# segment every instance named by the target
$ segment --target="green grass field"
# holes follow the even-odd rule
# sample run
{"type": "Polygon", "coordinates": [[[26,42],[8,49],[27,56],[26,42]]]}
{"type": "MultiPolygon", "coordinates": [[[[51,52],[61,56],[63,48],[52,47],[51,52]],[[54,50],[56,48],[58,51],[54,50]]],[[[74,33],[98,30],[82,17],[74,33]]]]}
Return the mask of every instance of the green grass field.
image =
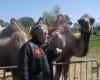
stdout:
{"type": "Polygon", "coordinates": [[[91,36],[90,43],[90,48],[91,48],[98,47],[96,48],[100,47],[100,36],[91,36]]]}
{"type": "Polygon", "coordinates": [[[87,58],[88,56],[93,58],[99,60],[100,60],[100,36],[91,36],[90,42],[88,55],[87,58]]]}

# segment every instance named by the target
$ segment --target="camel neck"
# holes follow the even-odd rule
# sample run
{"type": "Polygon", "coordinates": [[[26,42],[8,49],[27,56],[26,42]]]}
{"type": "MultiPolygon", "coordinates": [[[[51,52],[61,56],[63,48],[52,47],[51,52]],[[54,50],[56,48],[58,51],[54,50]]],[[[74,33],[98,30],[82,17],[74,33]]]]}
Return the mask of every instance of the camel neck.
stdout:
{"type": "Polygon", "coordinates": [[[84,49],[83,52],[86,53],[87,53],[89,46],[90,34],[90,32],[82,32],[81,34],[81,38],[80,36],[82,44],[84,45],[84,49]]]}

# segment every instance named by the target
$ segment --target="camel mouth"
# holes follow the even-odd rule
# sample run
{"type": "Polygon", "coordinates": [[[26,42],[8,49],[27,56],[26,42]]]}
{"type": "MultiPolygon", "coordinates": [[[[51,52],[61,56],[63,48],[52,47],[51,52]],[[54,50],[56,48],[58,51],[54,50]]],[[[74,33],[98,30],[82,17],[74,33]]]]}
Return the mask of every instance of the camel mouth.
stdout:
{"type": "Polygon", "coordinates": [[[76,57],[84,57],[88,55],[85,53],[83,54],[75,54],[76,57]]]}

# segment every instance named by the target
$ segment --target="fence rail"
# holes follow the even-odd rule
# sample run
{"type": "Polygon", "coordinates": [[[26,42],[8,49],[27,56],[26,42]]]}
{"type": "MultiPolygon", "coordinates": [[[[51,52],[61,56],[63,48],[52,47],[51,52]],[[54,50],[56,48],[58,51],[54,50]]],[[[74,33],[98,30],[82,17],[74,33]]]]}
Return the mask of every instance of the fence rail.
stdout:
{"type": "Polygon", "coordinates": [[[0,76],[0,80],[12,80],[12,76],[10,71],[9,74],[7,76],[6,73],[9,73],[7,72],[5,71],[9,69],[11,71],[13,69],[17,68],[17,66],[2,66],[4,67],[0,67],[1,75],[0,76]]]}
{"type": "Polygon", "coordinates": [[[17,66],[3,66],[5,67],[0,67],[0,70],[5,69],[10,69],[17,68],[17,66]]]}
{"type": "MultiPolygon", "coordinates": [[[[75,61],[67,62],[53,63],[54,67],[54,69],[56,65],[62,65],[62,67],[68,64],[70,65],[69,71],[68,74],[68,79],[65,80],[100,80],[100,76],[99,72],[100,72],[99,68],[100,66],[100,62],[99,62],[95,60],[85,60],[83,61],[75,61]]],[[[18,67],[16,66],[7,66],[3,67],[0,67],[0,70],[4,70],[3,75],[2,79],[1,77],[0,80],[12,80],[12,79],[11,76],[6,76],[6,74],[5,70],[8,69],[13,69],[18,67]],[[7,78],[10,77],[11,79],[7,78]]],[[[63,76],[62,75],[60,80],[64,80],[63,76]]],[[[54,71],[55,74],[55,69],[54,71]]]]}
{"type": "MultiPolygon", "coordinates": [[[[70,65],[69,71],[68,74],[68,79],[65,80],[100,80],[99,75],[100,77],[99,72],[100,72],[99,69],[100,65],[99,67],[99,62],[95,60],[85,60],[83,61],[77,61],[67,62],[53,63],[54,66],[59,65],[61,65],[63,67],[68,64],[70,65]]],[[[64,80],[63,76],[62,75],[61,80],[64,80]]],[[[54,73],[55,75],[55,72],[54,73]]]]}

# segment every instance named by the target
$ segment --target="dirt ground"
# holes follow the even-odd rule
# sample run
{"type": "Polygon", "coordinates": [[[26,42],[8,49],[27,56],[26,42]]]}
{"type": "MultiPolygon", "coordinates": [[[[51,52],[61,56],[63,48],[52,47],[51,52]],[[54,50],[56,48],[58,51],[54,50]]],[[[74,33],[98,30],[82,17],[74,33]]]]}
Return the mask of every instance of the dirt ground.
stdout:
{"type": "MultiPolygon", "coordinates": [[[[69,75],[68,80],[94,80],[100,80],[100,73],[98,75],[97,72],[98,70],[99,73],[100,71],[99,67],[97,70],[97,67],[98,65],[94,62],[90,62],[86,63],[82,63],[70,64],[70,69],[68,75],[69,75]],[[98,76],[99,75],[98,79],[97,78],[97,74],[98,76]]],[[[83,61],[88,60],[92,60],[95,58],[89,57],[80,58],[72,57],[71,59],[72,63],[74,61],[83,61]]],[[[6,77],[10,77],[5,79],[7,80],[12,80],[11,76],[12,76],[11,72],[7,72],[6,74],[6,77]]],[[[0,80],[3,80],[3,74],[4,74],[3,70],[0,70],[0,80]]],[[[64,80],[62,75],[60,80],[64,80]]],[[[54,73],[55,71],[55,65],[54,67],[54,73]]],[[[99,66],[100,67],[100,64],[99,66]]]]}
{"type": "MultiPolygon", "coordinates": [[[[12,76],[11,72],[6,72],[5,77],[6,75],[6,79],[4,80],[12,80],[11,76],[12,76]]],[[[4,71],[2,70],[0,70],[0,80],[3,80],[4,75],[3,77],[4,71]]]]}

